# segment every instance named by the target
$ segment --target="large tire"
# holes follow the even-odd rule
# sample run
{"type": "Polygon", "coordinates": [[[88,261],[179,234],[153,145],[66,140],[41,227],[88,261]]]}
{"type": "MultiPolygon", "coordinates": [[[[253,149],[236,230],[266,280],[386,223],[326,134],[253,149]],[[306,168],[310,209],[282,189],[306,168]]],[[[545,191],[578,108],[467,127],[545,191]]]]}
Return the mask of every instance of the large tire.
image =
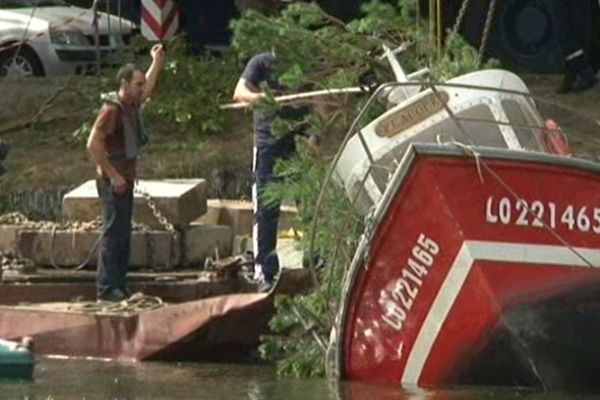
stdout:
{"type": "Polygon", "coordinates": [[[40,76],[44,76],[44,69],[39,59],[33,50],[26,46],[21,46],[20,48],[16,47],[0,53],[0,77],[17,77],[40,76]]]}
{"type": "MultiPolygon", "coordinates": [[[[538,72],[556,72],[562,70],[564,66],[562,51],[557,38],[556,22],[552,12],[552,0],[497,0],[494,20],[485,55],[500,59],[506,68],[515,68],[521,71],[538,72]]],[[[491,0],[472,0],[463,25],[463,32],[469,41],[478,48],[481,41],[484,26],[491,0]]],[[[576,11],[585,37],[589,39],[584,45],[588,50],[591,46],[592,34],[592,1],[577,1],[576,11]]]]}

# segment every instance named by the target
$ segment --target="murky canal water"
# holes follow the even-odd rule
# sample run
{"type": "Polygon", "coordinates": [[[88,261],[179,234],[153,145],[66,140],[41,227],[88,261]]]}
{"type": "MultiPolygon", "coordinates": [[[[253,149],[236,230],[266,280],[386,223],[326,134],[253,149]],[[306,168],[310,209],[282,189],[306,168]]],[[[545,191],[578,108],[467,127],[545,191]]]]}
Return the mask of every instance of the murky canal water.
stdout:
{"type": "Polygon", "coordinates": [[[35,380],[31,382],[0,381],[0,399],[169,399],[232,400],[236,399],[263,400],[305,400],[320,399],[343,400],[421,400],[429,399],[444,400],[515,399],[555,400],[588,399],[600,399],[600,395],[579,395],[555,393],[546,393],[504,388],[466,388],[443,390],[404,390],[394,386],[372,385],[352,383],[331,383],[324,380],[281,380],[276,378],[274,369],[270,366],[258,365],[206,364],[185,363],[181,364],[159,363],[122,363],[78,360],[55,360],[41,359],[36,367],[35,380]]]}

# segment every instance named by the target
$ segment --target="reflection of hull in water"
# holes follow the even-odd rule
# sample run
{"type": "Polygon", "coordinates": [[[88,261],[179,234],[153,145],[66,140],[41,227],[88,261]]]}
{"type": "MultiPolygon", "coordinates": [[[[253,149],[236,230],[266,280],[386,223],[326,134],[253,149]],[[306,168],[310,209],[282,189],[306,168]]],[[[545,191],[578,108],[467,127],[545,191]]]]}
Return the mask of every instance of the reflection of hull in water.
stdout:
{"type": "Polygon", "coordinates": [[[600,333],[600,271],[589,266],[600,266],[600,181],[596,164],[539,154],[502,150],[481,150],[481,163],[447,146],[424,145],[413,148],[397,170],[379,205],[369,237],[364,238],[349,275],[337,336],[337,370],[344,378],[425,386],[464,384],[480,384],[591,388],[599,386],[592,378],[600,372],[595,361],[600,333]],[[528,203],[527,209],[516,200],[516,194],[528,203]]]}

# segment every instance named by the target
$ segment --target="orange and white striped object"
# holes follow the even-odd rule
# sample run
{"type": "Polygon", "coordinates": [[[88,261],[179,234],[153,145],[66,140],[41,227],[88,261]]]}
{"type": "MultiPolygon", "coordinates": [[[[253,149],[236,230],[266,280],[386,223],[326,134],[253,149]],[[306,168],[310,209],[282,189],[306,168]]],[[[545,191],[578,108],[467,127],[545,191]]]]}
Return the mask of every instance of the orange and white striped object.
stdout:
{"type": "Polygon", "coordinates": [[[162,41],[170,39],[177,32],[179,25],[179,10],[177,4],[172,0],[142,0],[141,27],[141,31],[144,37],[151,41],[162,41]]]}

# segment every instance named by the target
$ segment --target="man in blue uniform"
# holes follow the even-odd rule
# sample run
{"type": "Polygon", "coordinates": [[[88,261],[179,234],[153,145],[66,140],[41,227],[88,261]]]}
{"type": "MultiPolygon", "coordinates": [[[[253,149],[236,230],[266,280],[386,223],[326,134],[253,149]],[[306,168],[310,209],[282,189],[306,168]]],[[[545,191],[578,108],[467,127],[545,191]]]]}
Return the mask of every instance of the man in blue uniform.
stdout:
{"type": "Polygon", "coordinates": [[[553,5],[554,9],[555,19],[557,23],[557,36],[562,48],[562,51],[565,58],[565,75],[562,85],[557,89],[557,93],[562,94],[572,92],[580,92],[589,89],[596,83],[597,79],[595,75],[595,71],[592,67],[584,45],[588,41],[585,36],[586,32],[581,22],[578,21],[577,8],[572,2],[564,0],[555,0],[553,5]]]}
{"type": "MultiPolygon", "coordinates": [[[[255,255],[255,279],[260,283],[259,290],[264,291],[270,290],[279,272],[279,261],[276,253],[277,235],[280,204],[265,204],[263,193],[266,185],[274,179],[273,172],[276,161],[288,159],[295,153],[295,139],[294,134],[299,132],[293,130],[276,138],[271,131],[271,125],[276,117],[300,121],[306,115],[307,111],[305,107],[298,108],[286,106],[275,112],[254,112],[254,128],[255,132],[253,166],[254,183],[252,188],[254,217],[253,236],[253,242],[255,255]]],[[[271,90],[277,93],[284,89],[276,80],[275,65],[275,58],[273,53],[265,52],[256,55],[250,59],[236,86],[233,98],[235,101],[255,104],[265,95],[261,89],[261,84],[267,84],[271,90]]]]}

